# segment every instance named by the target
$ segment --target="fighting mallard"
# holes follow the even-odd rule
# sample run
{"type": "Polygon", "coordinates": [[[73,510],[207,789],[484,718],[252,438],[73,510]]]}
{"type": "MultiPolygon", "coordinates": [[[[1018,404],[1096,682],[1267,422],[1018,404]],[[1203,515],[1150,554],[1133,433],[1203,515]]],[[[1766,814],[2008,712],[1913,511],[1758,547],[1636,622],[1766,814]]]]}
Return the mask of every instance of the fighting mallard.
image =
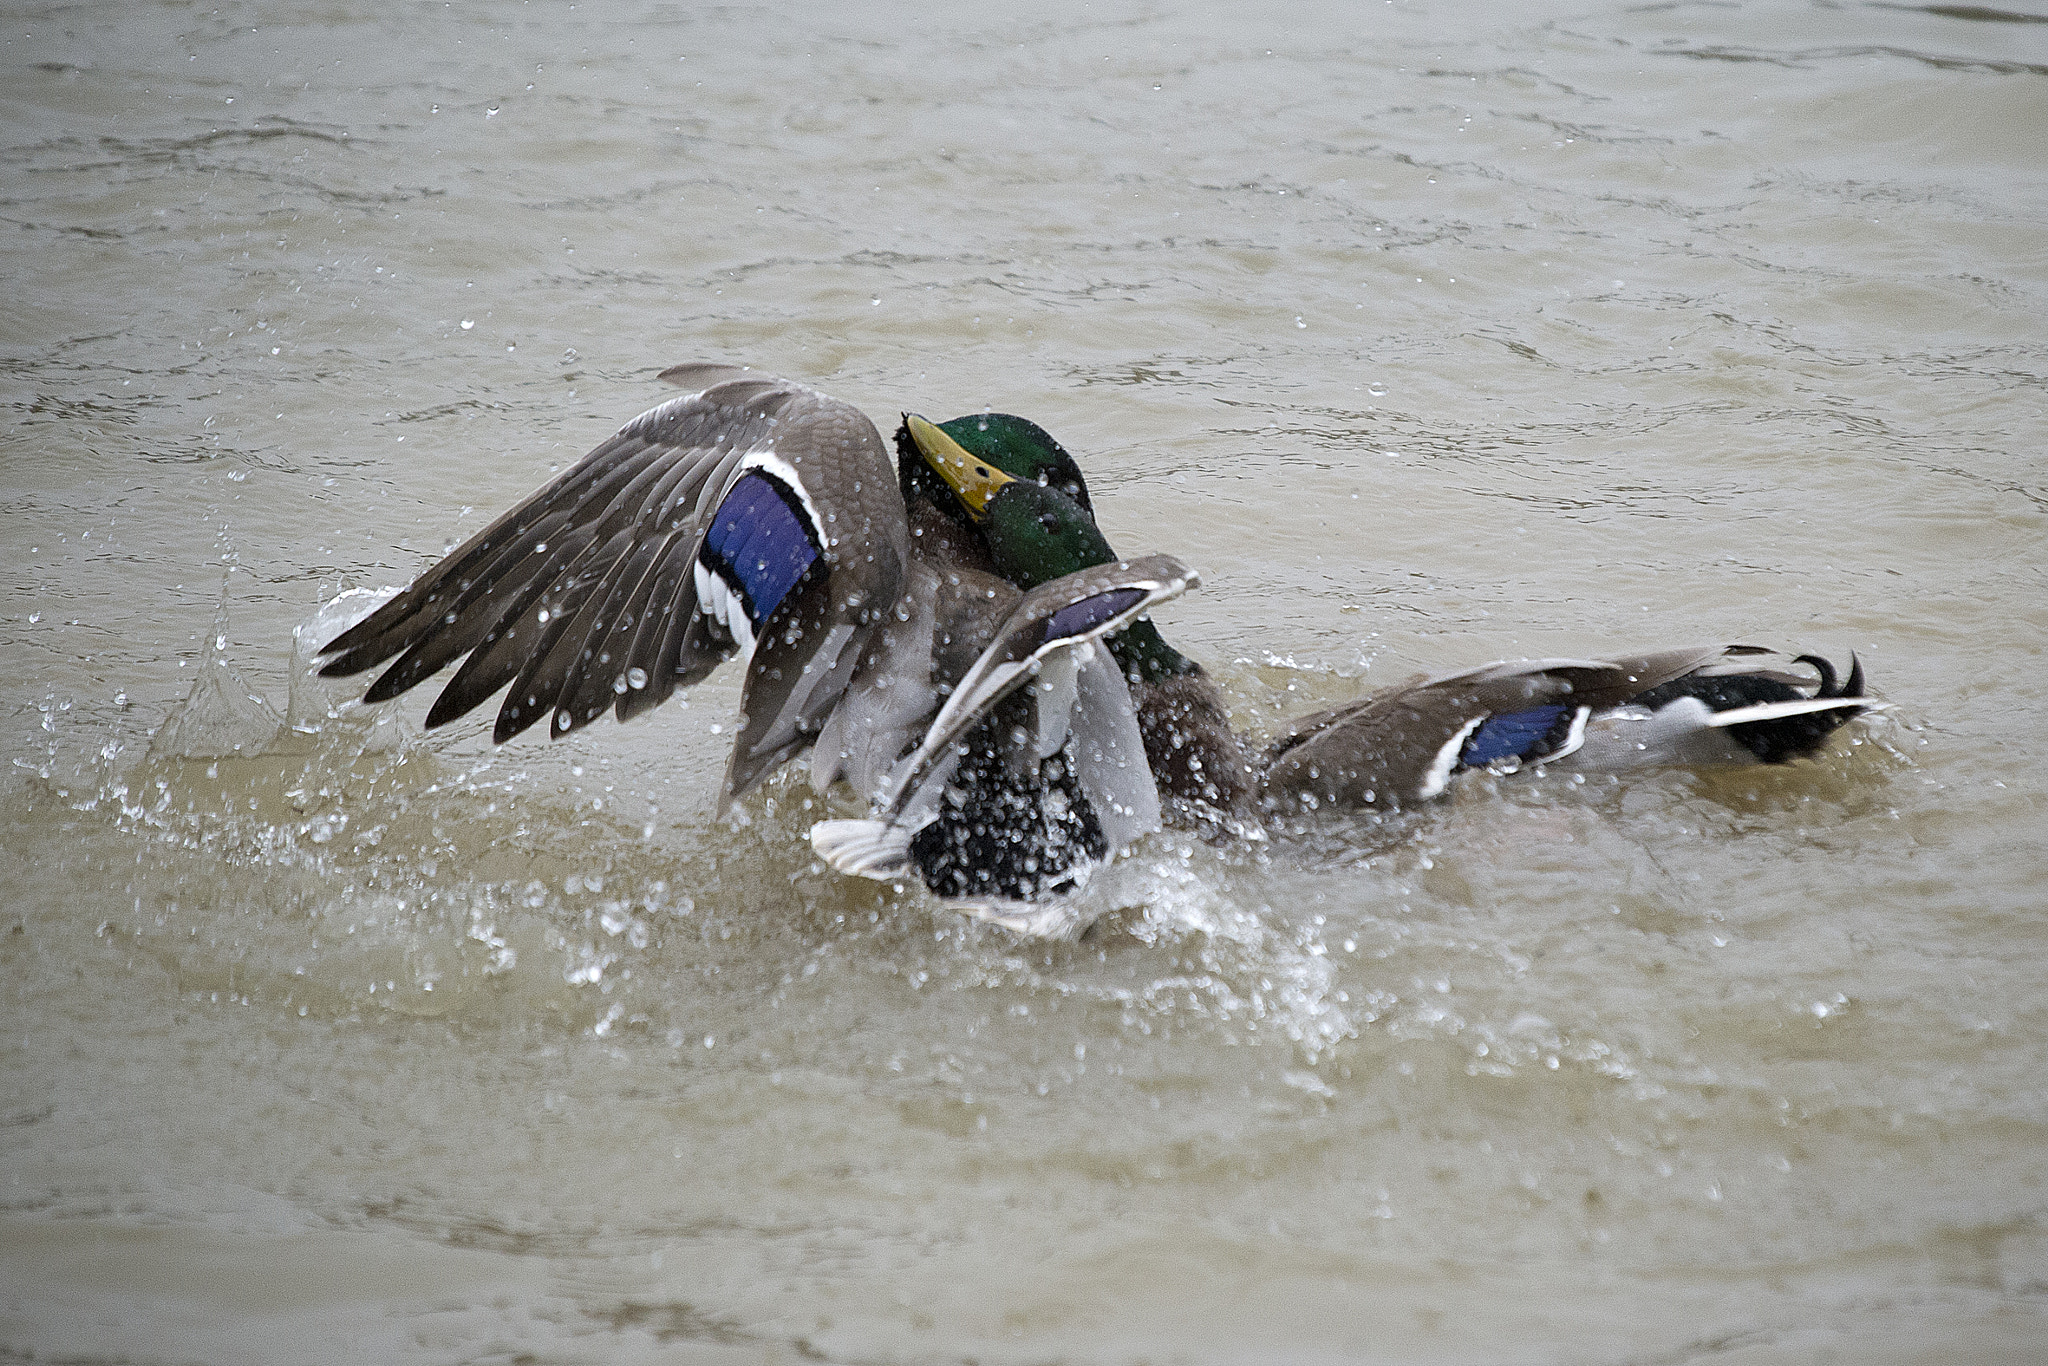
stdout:
{"type": "MultiPolygon", "coordinates": [[[[1039,468],[1060,471],[1062,478],[1018,480],[1007,470],[1026,461],[1020,449],[1044,429],[1000,414],[972,423],[961,421],[936,425],[907,417],[906,432],[914,439],[916,456],[942,479],[943,496],[932,499],[949,515],[979,527],[992,569],[1013,585],[1029,589],[1080,567],[1116,561],[1087,504],[1062,495],[1082,478],[1070,455],[1045,435],[1053,450],[1040,455],[1039,468]],[[989,440],[991,431],[1002,434],[1000,443],[989,440]]],[[[1148,619],[1111,638],[1109,647],[1129,680],[1148,759],[1170,812],[1182,823],[1207,824],[1247,807],[1257,799],[1257,781],[1242,744],[1230,726],[1222,695],[1201,665],[1169,646],[1148,619]]]]}
{"type": "MultiPolygon", "coordinates": [[[[1602,769],[1649,763],[1779,763],[1812,754],[1837,726],[1880,705],[1865,699],[1860,661],[1840,680],[1826,658],[1804,654],[1791,661],[1815,669],[1813,681],[1766,662],[1773,652],[1745,645],[1717,645],[1613,659],[1551,659],[1500,663],[1410,680],[1360,700],[1297,719],[1253,763],[1230,725],[1221,694],[1201,668],[1165,644],[1149,621],[1141,621],[1108,641],[1130,681],[1151,764],[1169,809],[1197,825],[1312,809],[1398,805],[1437,797],[1459,771],[1573,762],[1602,769]]],[[[985,453],[947,431],[913,426],[922,456],[947,481],[964,513],[982,527],[997,573],[1025,589],[1116,558],[1090,512],[1055,489],[1010,477],[985,453]]]]}
{"type": "MultiPolygon", "coordinates": [[[[803,386],[729,366],[690,364],[662,375],[687,392],[643,414],[324,647],[326,675],[351,675],[392,661],[364,695],[383,702],[467,655],[428,713],[427,726],[444,725],[505,689],[493,737],[503,743],[546,718],[551,736],[562,737],[611,710],[621,721],[646,711],[735,655],[745,660],[740,726],[720,794],[721,807],[743,796],[784,762],[807,752],[818,791],[844,777],[861,796],[896,801],[950,788],[966,797],[919,808],[932,818],[907,859],[942,896],[1026,902],[1072,889],[1092,865],[1157,823],[1156,799],[1128,797],[1143,762],[1124,689],[1021,690],[1024,678],[958,691],[1010,659],[977,662],[1030,636],[1085,674],[1095,640],[1192,584],[1193,574],[1166,556],[1134,566],[1102,566],[1029,595],[986,571],[978,532],[930,505],[928,470],[895,470],[877,428],[853,407],[803,386]],[[971,761],[927,763],[919,781],[891,782],[897,762],[938,723],[971,761]]],[[[1010,476],[1051,481],[1062,473],[1032,441],[1006,465],[1010,476]]],[[[1077,472],[1062,488],[1086,498],[1077,472]]]]}

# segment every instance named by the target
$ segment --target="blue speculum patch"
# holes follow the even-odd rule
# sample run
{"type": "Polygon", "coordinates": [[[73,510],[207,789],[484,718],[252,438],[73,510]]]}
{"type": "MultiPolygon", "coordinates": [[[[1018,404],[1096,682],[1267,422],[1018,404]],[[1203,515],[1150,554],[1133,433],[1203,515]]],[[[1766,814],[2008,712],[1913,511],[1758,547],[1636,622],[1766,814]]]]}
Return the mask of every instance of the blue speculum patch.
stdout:
{"type": "Polygon", "coordinates": [[[1528,710],[1489,717],[1471,736],[1460,756],[1460,762],[1467,767],[1477,767],[1500,759],[1524,757],[1551,729],[1567,708],[1562,705],[1549,705],[1528,710]]]}
{"type": "Polygon", "coordinates": [[[1145,590],[1133,588],[1112,590],[1083,599],[1057,611],[1048,621],[1043,639],[1045,643],[1083,634],[1127,609],[1146,596],[1145,590]]]}
{"type": "Polygon", "coordinates": [[[751,622],[759,627],[822,554],[820,546],[799,498],[778,479],[757,471],[746,474],[733,485],[715,514],[700,557],[740,594],[751,622]]]}

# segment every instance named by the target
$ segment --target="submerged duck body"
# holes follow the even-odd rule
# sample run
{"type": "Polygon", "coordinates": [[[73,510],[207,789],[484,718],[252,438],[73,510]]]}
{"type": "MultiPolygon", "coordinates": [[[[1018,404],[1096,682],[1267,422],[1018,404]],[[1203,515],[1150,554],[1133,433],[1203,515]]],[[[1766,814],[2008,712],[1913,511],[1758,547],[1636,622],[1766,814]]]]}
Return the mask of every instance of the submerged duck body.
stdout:
{"type": "Polygon", "coordinates": [[[1860,663],[1841,684],[1827,660],[1806,654],[1791,661],[1815,667],[1817,681],[1784,671],[1776,652],[1747,645],[1712,645],[1616,659],[1552,659],[1495,663],[1444,675],[1420,676],[1357,701],[1293,720],[1266,751],[1261,773],[1261,792],[1269,811],[1403,805],[1438,797],[1457,774],[1478,768],[1502,773],[1545,764],[1609,771],[1648,766],[1782,762],[1811,755],[1838,725],[1876,705],[1863,698],[1860,663]]]}
{"type": "Polygon", "coordinates": [[[643,414],[324,647],[330,677],[385,667],[364,695],[372,703],[395,697],[459,659],[463,661],[428,713],[430,728],[462,716],[504,689],[493,738],[502,743],[544,720],[560,738],[610,711],[623,721],[648,710],[730,658],[743,659],[742,719],[719,795],[723,809],[788,760],[809,753],[813,786],[822,791],[841,778],[871,800],[923,791],[890,776],[944,712],[954,747],[977,756],[962,776],[969,800],[925,803],[919,813],[939,828],[908,860],[941,895],[1024,902],[1068,890],[1145,826],[1146,807],[1097,812],[1096,795],[1125,792],[1143,761],[1128,700],[1076,707],[1074,694],[1016,696],[1023,682],[960,696],[984,653],[1023,633],[1077,656],[1126,620],[1112,607],[1182,592],[1194,579],[1177,561],[1092,571],[1036,597],[989,573],[972,528],[949,520],[894,463],[875,425],[849,405],[801,385],[730,366],[693,363],[662,374],[686,392],[643,414]]]}
{"type": "MultiPolygon", "coordinates": [[[[1128,677],[1150,760],[1169,814],[1200,827],[1315,809],[1399,806],[1438,797],[1460,771],[1560,764],[1607,770],[1655,764],[1781,763],[1811,754],[1843,722],[1881,705],[1865,700],[1860,662],[1841,681],[1826,658],[1800,654],[1789,663],[1814,668],[1815,680],[1785,670],[1783,656],[1747,645],[1715,645],[1618,658],[1498,662],[1435,676],[1421,675],[1357,701],[1296,719],[1257,758],[1230,726],[1221,692],[1202,669],[1166,644],[1150,621],[1141,621],[1109,641],[1128,677]]],[[[981,456],[920,432],[924,459],[944,477],[964,511],[982,526],[997,571],[1025,588],[1116,557],[1091,515],[1054,490],[1011,478],[981,456]]]]}
{"type": "MultiPolygon", "coordinates": [[[[1038,897],[990,897],[988,889],[1008,867],[1010,880],[1021,884],[1069,842],[1094,860],[1160,826],[1160,807],[1126,683],[1104,640],[1198,582],[1190,570],[1168,555],[1081,570],[1025,592],[994,641],[963,677],[915,750],[895,767],[870,819],[820,822],[811,835],[814,848],[840,871],[885,880],[915,863],[932,885],[936,866],[960,881],[933,887],[945,894],[976,899],[983,914],[1016,928],[1040,931],[1063,913],[1031,905],[1038,897]],[[1009,728],[1016,741],[1007,751],[971,740],[973,732],[992,723],[1009,728]],[[1021,786],[1010,777],[1019,761],[1042,776],[1035,787],[1021,786]]],[[[1040,889],[1055,896],[1078,889],[1070,879],[1040,889]]]]}

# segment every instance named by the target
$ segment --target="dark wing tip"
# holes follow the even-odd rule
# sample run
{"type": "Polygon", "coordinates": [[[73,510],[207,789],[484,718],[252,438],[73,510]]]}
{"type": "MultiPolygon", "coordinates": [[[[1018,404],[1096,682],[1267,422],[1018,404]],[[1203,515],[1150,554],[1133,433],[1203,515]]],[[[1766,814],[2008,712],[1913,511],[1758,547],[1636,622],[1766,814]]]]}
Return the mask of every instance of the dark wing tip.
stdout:
{"type": "Polygon", "coordinates": [[[325,678],[336,678],[347,677],[363,671],[368,665],[358,663],[349,657],[345,656],[338,659],[330,660],[319,669],[318,676],[325,678]]]}
{"type": "Polygon", "coordinates": [[[543,707],[521,708],[509,697],[501,708],[494,724],[492,738],[494,744],[503,744],[527,730],[543,717],[550,714],[553,709],[543,707]]]}
{"type": "Polygon", "coordinates": [[[362,700],[368,705],[393,700],[419,681],[402,675],[402,662],[380,676],[365,692],[362,700]]]}
{"type": "MultiPolygon", "coordinates": [[[[384,632],[390,621],[380,608],[333,637],[315,651],[316,656],[357,653],[384,632]]],[[[358,672],[377,661],[371,659],[358,662],[342,672],[358,672]]]]}

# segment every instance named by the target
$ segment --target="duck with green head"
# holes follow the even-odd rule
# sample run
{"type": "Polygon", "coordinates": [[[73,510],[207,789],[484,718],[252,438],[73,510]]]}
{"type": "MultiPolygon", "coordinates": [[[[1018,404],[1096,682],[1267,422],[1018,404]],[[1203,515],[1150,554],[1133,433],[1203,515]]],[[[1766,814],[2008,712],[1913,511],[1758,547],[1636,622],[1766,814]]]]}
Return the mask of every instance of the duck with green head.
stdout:
{"type": "MultiPolygon", "coordinates": [[[[1364,699],[1295,720],[1253,765],[1230,725],[1220,692],[1199,666],[1165,643],[1151,622],[1143,618],[1108,642],[1131,682],[1149,758],[1169,810],[1201,820],[1313,809],[1393,805],[1433,798],[1457,772],[1574,761],[1586,767],[1613,768],[1645,763],[1783,762],[1812,754],[1839,724],[1881,705],[1864,701],[1860,663],[1842,680],[1820,655],[1797,656],[1818,675],[1812,680],[1763,660],[1774,652],[1743,645],[1717,645],[1612,659],[1515,661],[1409,680],[1364,699]]],[[[996,571],[1023,588],[1117,559],[1089,511],[1056,488],[1012,477],[992,458],[994,450],[957,439],[957,429],[911,420],[907,425],[925,462],[945,480],[961,515],[979,526],[996,571]]]]}
{"type": "MultiPolygon", "coordinates": [[[[976,528],[994,571],[1012,584],[1027,589],[1089,566],[1118,562],[1086,502],[1085,485],[1072,457],[1038,426],[1023,419],[999,414],[938,424],[907,415],[904,430],[927,472],[920,489],[948,520],[976,528]],[[944,500],[928,489],[935,479],[944,500]]],[[[1109,647],[1129,680],[1146,749],[1170,818],[1200,827],[1242,815],[1257,792],[1242,744],[1230,726],[1222,693],[1201,666],[1166,643],[1150,619],[1142,619],[1109,640],[1109,647]]]]}

